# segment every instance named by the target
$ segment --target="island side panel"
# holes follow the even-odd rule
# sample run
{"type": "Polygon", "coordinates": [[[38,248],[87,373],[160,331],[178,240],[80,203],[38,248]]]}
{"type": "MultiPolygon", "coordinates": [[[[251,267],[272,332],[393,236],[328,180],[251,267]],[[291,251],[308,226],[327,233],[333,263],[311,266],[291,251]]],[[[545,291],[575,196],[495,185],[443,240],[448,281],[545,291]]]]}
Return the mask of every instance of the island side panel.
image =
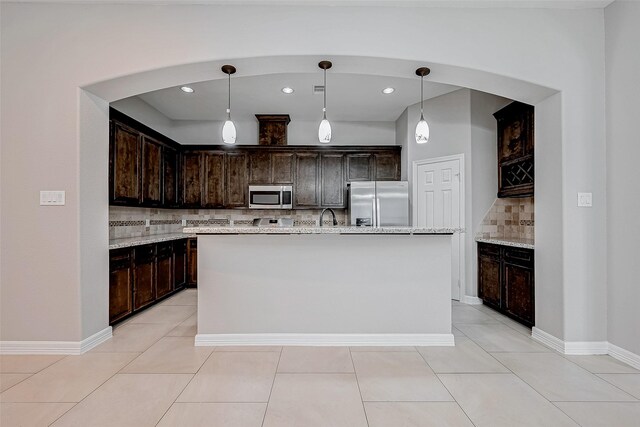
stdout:
{"type": "Polygon", "coordinates": [[[310,334],[451,334],[451,235],[284,235],[258,234],[254,235],[198,235],[198,265],[199,273],[198,306],[198,334],[262,334],[285,333],[310,334]]]}

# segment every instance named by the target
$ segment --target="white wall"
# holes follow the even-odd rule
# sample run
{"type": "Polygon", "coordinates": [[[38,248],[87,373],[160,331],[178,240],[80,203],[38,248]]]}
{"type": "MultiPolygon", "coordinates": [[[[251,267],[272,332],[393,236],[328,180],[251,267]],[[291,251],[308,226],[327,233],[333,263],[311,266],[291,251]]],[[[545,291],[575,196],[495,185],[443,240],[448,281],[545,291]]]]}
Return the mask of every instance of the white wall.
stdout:
{"type": "Polygon", "coordinates": [[[466,270],[464,280],[464,294],[470,296],[477,296],[477,258],[475,236],[484,217],[497,196],[497,149],[496,122],[492,114],[512,101],[511,100],[482,92],[465,89],[461,89],[423,102],[425,117],[430,127],[430,139],[427,145],[416,145],[414,137],[416,124],[420,115],[420,104],[415,104],[407,108],[396,123],[398,135],[397,144],[403,146],[403,160],[407,165],[407,177],[412,187],[412,161],[461,154],[465,155],[465,234],[466,270]]]}
{"type": "MultiPolygon", "coordinates": [[[[332,129],[332,136],[331,145],[395,145],[395,122],[347,122],[331,121],[332,129]]],[[[182,144],[222,144],[221,138],[223,122],[219,121],[197,121],[173,120],[171,129],[174,139],[182,144]]],[[[292,121],[287,127],[288,145],[320,145],[317,135],[319,122],[292,121]]],[[[237,145],[258,145],[258,121],[234,121],[237,129],[237,145]]]]}
{"type": "MultiPolygon", "coordinates": [[[[172,120],[136,96],[112,102],[111,106],[184,145],[201,144],[223,144],[221,140],[223,121],[172,120]]],[[[332,145],[395,145],[395,122],[343,122],[332,119],[332,145]]],[[[292,121],[288,126],[288,145],[320,145],[317,136],[319,121],[292,121]]],[[[237,145],[258,145],[258,120],[242,121],[234,120],[237,130],[237,145]]]]}
{"type": "MultiPolygon", "coordinates": [[[[564,252],[571,249],[564,246],[563,225],[564,217],[558,213],[563,211],[563,196],[552,189],[563,186],[563,153],[561,136],[562,132],[562,94],[556,94],[535,105],[535,165],[535,263],[536,327],[560,339],[565,339],[565,300],[571,300],[574,290],[564,285],[564,252]]],[[[578,318],[566,321],[582,321],[578,318]]]]}
{"type": "MultiPolygon", "coordinates": [[[[87,279],[80,275],[81,258],[88,257],[106,266],[107,260],[82,242],[95,236],[82,234],[81,219],[92,217],[90,206],[103,204],[107,196],[101,187],[93,193],[80,191],[81,181],[90,178],[80,163],[107,164],[107,152],[87,149],[88,158],[79,155],[80,147],[90,143],[78,130],[86,112],[79,108],[78,88],[102,82],[91,89],[108,102],[182,82],[206,80],[205,66],[232,58],[247,58],[310,55],[309,67],[314,67],[319,58],[359,57],[352,65],[378,73],[383,61],[364,58],[403,58],[388,75],[411,75],[417,66],[428,63],[433,70],[430,80],[464,86],[535,104],[555,90],[562,91],[562,151],[571,154],[562,157],[562,184],[549,190],[563,200],[562,236],[546,236],[550,241],[537,243],[565,245],[562,287],[567,293],[579,296],[564,302],[563,329],[572,341],[602,340],[606,334],[605,260],[600,251],[605,244],[604,180],[592,171],[604,170],[604,22],[602,10],[414,8],[171,6],[1,3],[1,128],[2,136],[1,173],[2,283],[1,332],[3,340],[80,340],[93,331],[83,330],[80,312],[95,313],[97,321],[104,316],[107,302],[103,295],[81,305],[79,297],[87,279]],[[67,206],[56,208],[38,207],[38,191],[46,188],[67,190],[67,206]],[[578,210],[575,206],[576,191],[593,191],[595,208],[578,210]]],[[[275,58],[258,72],[281,71],[281,60],[275,58]]],[[[95,275],[93,286],[107,288],[108,278],[95,275]]]]}
{"type": "Polygon", "coordinates": [[[467,217],[468,238],[471,239],[471,251],[466,254],[467,269],[466,274],[466,295],[477,296],[477,245],[473,240],[480,230],[480,226],[486,214],[497,197],[498,186],[497,153],[497,127],[493,113],[512,102],[512,100],[478,91],[470,91],[470,145],[471,157],[468,161],[471,172],[470,176],[471,186],[470,190],[471,210],[471,216],[467,217]]]}
{"type": "Polygon", "coordinates": [[[401,163],[401,180],[408,180],[410,175],[409,170],[408,154],[409,140],[409,136],[414,134],[409,130],[408,115],[408,109],[407,107],[395,122],[396,126],[395,132],[396,138],[396,145],[402,146],[401,163]]]}
{"type": "Polygon", "coordinates": [[[640,39],[640,3],[618,0],[605,9],[606,36],[607,146],[607,237],[608,325],[608,338],[611,343],[640,355],[640,312],[637,305],[640,300],[640,265],[638,253],[638,243],[640,236],[640,195],[637,171],[640,154],[640,141],[636,127],[640,113],[640,86],[637,79],[640,74],[640,56],[637,43],[640,39]]]}
{"type": "Polygon", "coordinates": [[[137,97],[130,97],[118,101],[112,102],[110,106],[144,124],[149,127],[170,138],[175,139],[173,135],[173,121],[146,102],[137,97]]]}

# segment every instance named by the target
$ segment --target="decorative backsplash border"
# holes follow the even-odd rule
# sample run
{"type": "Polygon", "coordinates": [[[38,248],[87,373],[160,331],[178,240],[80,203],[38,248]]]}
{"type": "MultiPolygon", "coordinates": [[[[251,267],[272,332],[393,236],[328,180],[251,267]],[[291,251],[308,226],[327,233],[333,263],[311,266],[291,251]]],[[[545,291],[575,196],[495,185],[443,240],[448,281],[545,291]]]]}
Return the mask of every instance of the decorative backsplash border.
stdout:
{"type": "MultiPolygon", "coordinates": [[[[254,218],[268,217],[273,218],[284,217],[293,219],[296,226],[316,226],[322,209],[306,210],[261,210],[239,209],[194,209],[172,210],[110,206],[109,211],[109,233],[110,239],[137,237],[178,232],[182,230],[184,221],[186,226],[203,226],[214,225],[218,226],[235,225],[252,225],[254,218]],[[151,226],[145,226],[148,219],[151,226]]],[[[334,209],[338,225],[346,225],[346,210],[334,209]]],[[[323,220],[323,225],[331,225],[332,219],[328,213],[323,220]]]]}
{"type": "Polygon", "coordinates": [[[491,207],[480,225],[480,229],[476,236],[482,238],[509,238],[534,239],[535,222],[534,215],[534,197],[528,197],[526,198],[498,198],[491,207]]]}

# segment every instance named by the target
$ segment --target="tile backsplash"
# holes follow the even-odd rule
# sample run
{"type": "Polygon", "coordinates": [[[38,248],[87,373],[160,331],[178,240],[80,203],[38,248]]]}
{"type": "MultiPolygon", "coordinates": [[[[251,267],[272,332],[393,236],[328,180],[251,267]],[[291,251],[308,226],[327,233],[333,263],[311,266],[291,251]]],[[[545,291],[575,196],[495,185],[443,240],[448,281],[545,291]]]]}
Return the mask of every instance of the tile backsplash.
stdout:
{"type": "MultiPolygon", "coordinates": [[[[322,210],[318,209],[304,210],[272,210],[226,209],[181,209],[171,210],[151,208],[143,208],[110,206],[109,211],[109,239],[136,237],[179,232],[183,229],[182,221],[186,220],[186,226],[219,225],[251,225],[254,218],[267,217],[272,218],[285,217],[294,219],[294,225],[315,225],[322,210]],[[150,223],[147,227],[147,219],[150,223]]],[[[342,209],[334,209],[339,225],[346,225],[346,211],[342,209]]],[[[323,224],[331,225],[331,216],[328,212],[324,217],[323,224]]]]}
{"type": "Polygon", "coordinates": [[[475,237],[488,238],[509,238],[534,239],[534,197],[528,197],[526,198],[500,198],[496,199],[480,225],[480,230],[475,237]]]}

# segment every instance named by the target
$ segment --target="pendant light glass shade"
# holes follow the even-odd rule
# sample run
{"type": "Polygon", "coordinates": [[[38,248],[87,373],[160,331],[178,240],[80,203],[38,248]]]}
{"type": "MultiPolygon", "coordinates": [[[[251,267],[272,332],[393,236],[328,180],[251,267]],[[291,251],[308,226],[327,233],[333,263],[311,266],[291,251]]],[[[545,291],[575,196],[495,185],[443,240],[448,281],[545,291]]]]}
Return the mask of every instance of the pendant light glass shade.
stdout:
{"type": "Polygon", "coordinates": [[[321,122],[319,126],[318,136],[320,144],[321,143],[330,143],[331,139],[331,126],[329,122],[325,117],[321,122]]]}
{"type": "Polygon", "coordinates": [[[222,133],[223,142],[226,144],[235,144],[236,140],[236,128],[233,122],[229,119],[224,122],[222,133]]]}
{"type": "Polygon", "coordinates": [[[421,77],[421,106],[420,110],[421,114],[420,119],[416,126],[415,135],[415,139],[417,144],[425,144],[428,142],[430,134],[430,130],[427,122],[424,117],[423,110],[423,78],[430,73],[430,69],[426,67],[421,67],[416,70],[416,74],[421,77]]]}
{"type": "Polygon", "coordinates": [[[328,61],[322,61],[319,63],[319,67],[324,70],[324,79],[323,102],[323,118],[319,126],[318,134],[318,138],[320,143],[326,144],[330,143],[332,135],[330,122],[328,120],[326,116],[326,95],[327,91],[326,78],[326,70],[332,67],[332,63],[328,61]]]}
{"type": "Polygon", "coordinates": [[[236,72],[235,66],[227,65],[222,66],[222,71],[228,75],[228,107],[226,111],[227,115],[227,119],[223,125],[222,134],[222,139],[225,144],[235,144],[237,136],[235,124],[232,122],[230,114],[230,75],[236,72]]]}
{"type": "Polygon", "coordinates": [[[426,121],[422,115],[421,118],[416,127],[415,135],[415,139],[417,144],[426,144],[429,139],[429,127],[426,121]]]}

